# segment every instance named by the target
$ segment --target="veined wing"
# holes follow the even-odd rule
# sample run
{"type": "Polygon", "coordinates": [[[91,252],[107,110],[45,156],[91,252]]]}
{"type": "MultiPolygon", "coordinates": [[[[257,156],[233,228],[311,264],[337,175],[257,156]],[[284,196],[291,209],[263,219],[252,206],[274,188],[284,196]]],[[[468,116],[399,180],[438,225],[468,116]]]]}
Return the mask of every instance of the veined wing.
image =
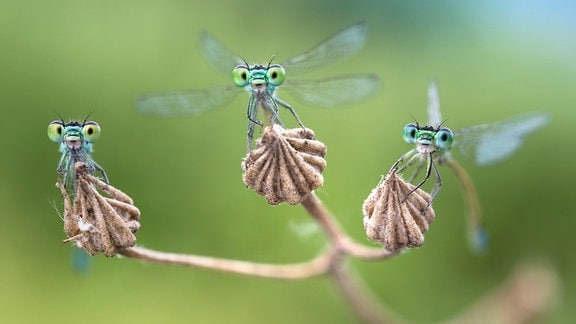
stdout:
{"type": "Polygon", "coordinates": [[[455,141],[453,146],[457,147],[466,155],[470,156],[479,165],[485,165],[497,162],[508,157],[522,146],[525,136],[546,125],[550,120],[549,114],[544,113],[534,113],[517,116],[490,124],[485,124],[463,129],[455,132],[455,141]]]}
{"type": "Polygon", "coordinates": [[[311,80],[286,80],[285,85],[281,89],[302,102],[313,106],[328,107],[328,108],[353,102],[358,101],[376,92],[379,86],[379,77],[375,75],[362,74],[360,75],[353,75],[323,79],[311,80]]]}
{"type": "Polygon", "coordinates": [[[431,126],[435,128],[439,127],[443,122],[440,110],[439,93],[437,83],[434,81],[430,81],[429,83],[427,92],[428,102],[427,106],[428,122],[427,126],[431,126]]]}
{"type": "Polygon", "coordinates": [[[302,73],[321,66],[332,63],[359,50],[364,45],[367,27],[366,23],[360,22],[346,28],[333,35],[304,53],[296,56],[281,64],[286,69],[287,73],[302,73]]]}
{"type": "Polygon", "coordinates": [[[186,90],[149,93],[141,95],[136,99],[136,106],[139,112],[143,114],[164,116],[183,115],[197,115],[214,108],[222,107],[231,101],[243,90],[233,85],[199,90],[186,90]]]}
{"type": "Polygon", "coordinates": [[[244,64],[244,60],[229,49],[212,35],[205,31],[201,31],[199,35],[200,41],[200,48],[204,56],[209,63],[227,76],[231,76],[233,69],[239,65],[244,64]]]}

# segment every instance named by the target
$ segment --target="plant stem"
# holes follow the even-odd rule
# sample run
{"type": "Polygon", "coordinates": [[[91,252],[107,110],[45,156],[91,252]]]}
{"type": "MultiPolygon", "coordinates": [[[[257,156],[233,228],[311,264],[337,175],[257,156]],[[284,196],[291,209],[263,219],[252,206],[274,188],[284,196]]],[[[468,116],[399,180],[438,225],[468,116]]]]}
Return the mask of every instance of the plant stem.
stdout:
{"type": "Polygon", "coordinates": [[[284,279],[288,280],[309,278],[321,275],[326,273],[329,266],[331,255],[329,250],[325,251],[309,261],[300,263],[279,265],[236,260],[197,255],[169,253],[144,248],[137,246],[125,249],[122,253],[124,256],[144,261],[164,264],[177,265],[213,270],[263,278],[284,279]]]}
{"type": "Polygon", "coordinates": [[[153,250],[137,246],[125,249],[121,252],[125,256],[143,261],[200,268],[257,277],[290,280],[302,279],[329,274],[333,281],[358,317],[370,323],[378,323],[389,322],[388,318],[379,303],[350,273],[344,263],[347,255],[370,260],[390,257],[394,255],[381,248],[371,248],[360,245],[347,236],[335,219],[327,210],[315,194],[311,193],[302,201],[303,206],[328,236],[328,246],[325,250],[310,261],[299,263],[278,265],[195,255],[170,253],[153,250]]]}
{"type": "Polygon", "coordinates": [[[369,260],[383,259],[391,257],[396,254],[388,251],[387,251],[381,247],[371,248],[373,247],[367,247],[354,241],[347,235],[345,233],[332,215],[327,210],[317,196],[312,192],[302,201],[302,205],[326,233],[330,241],[345,253],[358,258],[369,260]]]}
{"type": "Polygon", "coordinates": [[[361,284],[360,280],[352,274],[346,265],[345,258],[348,254],[359,258],[372,259],[381,259],[393,256],[394,254],[381,248],[371,248],[360,245],[347,236],[335,219],[327,210],[317,196],[312,192],[303,200],[302,204],[312,217],[321,227],[326,233],[329,239],[330,247],[335,250],[334,256],[330,263],[329,274],[332,281],[346,300],[356,315],[361,319],[368,323],[389,323],[393,322],[387,312],[385,312],[381,303],[378,299],[361,284]]]}
{"type": "Polygon", "coordinates": [[[351,270],[347,268],[346,264],[341,264],[331,270],[331,278],[335,286],[338,288],[350,307],[358,317],[367,323],[396,323],[400,321],[388,310],[385,310],[383,304],[367,288],[361,281],[351,270]]]}

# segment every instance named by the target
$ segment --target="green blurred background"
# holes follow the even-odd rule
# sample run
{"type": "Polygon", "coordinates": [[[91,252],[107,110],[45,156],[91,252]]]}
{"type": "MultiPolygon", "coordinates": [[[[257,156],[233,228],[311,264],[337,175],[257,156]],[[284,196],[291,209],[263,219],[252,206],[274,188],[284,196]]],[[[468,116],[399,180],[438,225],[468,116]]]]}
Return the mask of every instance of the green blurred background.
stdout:
{"type": "Polygon", "coordinates": [[[225,1],[77,1],[5,1],[0,2],[0,102],[1,116],[0,247],[0,322],[88,323],[105,322],[289,323],[348,322],[357,321],[328,280],[323,278],[292,282],[256,279],[200,270],[147,264],[128,259],[93,257],[88,271],[77,273],[70,264],[71,247],[62,243],[61,200],[55,187],[58,146],[47,139],[46,126],[57,117],[83,119],[88,115],[102,126],[102,137],[95,147],[95,158],[106,170],[113,184],[132,196],[142,212],[142,228],[138,235],[139,244],[151,248],[265,262],[296,262],[312,258],[325,243],[322,234],[314,230],[303,208],[283,205],[272,207],[242,184],[240,163],[245,151],[245,94],[226,107],[197,117],[158,119],[137,115],[132,102],[138,93],[158,90],[211,87],[231,82],[206,63],[198,49],[198,31],[205,28],[249,61],[266,61],[276,53],[280,62],[307,49],[334,32],[362,19],[369,24],[369,39],[364,49],[345,61],[302,77],[312,77],[371,72],[381,76],[383,85],[378,94],[350,108],[331,110],[306,107],[292,100],[301,118],[328,147],[325,186],[316,192],[353,237],[370,245],[363,232],[361,204],[392,163],[411,147],[401,139],[401,128],[414,118],[425,121],[426,87],[430,77],[439,81],[443,115],[453,129],[496,120],[528,111],[548,111],[553,119],[551,125],[529,137],[523,149],[505,162],[483,168],[461,159],[477,186],[492,242],[486,256],[472,254],[465,241],[465,208],[455,176],[446,168],[442,169],[444,186],[435,204],[437,217],[422,247],[385,262],[351,262],[356,270],[390,308],[414,322],[438,322],[460,312],[501,282],[519,263],[531,259],[553,266],[561,282],[558,299],[544,321],[560,323],[576,320],[576,270],[573,196],[575,147],[569,135],[576,120],[576,4],[570,1],[487,1],[472,3],[457,1],[225,1]]]}

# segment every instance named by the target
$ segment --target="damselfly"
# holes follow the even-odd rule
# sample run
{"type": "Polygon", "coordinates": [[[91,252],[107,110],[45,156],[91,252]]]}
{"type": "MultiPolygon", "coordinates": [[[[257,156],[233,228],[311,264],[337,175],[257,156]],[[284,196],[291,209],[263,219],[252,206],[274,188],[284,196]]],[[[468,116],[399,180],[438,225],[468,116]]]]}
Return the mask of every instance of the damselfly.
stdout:
{"type": "Polygon", "coordinates": [[[470,218],[470,239],[474,249],[483,250],[487,244],[487,235],[483,225],[480,207],[476,191],[468,174],[451,155],[451,150],[456,147],[465,155],[470,157],[479,165],[485,165],[497,162],[508,157],[521,147],[525,136],[549,123],[549,116],[544,113],[535,113],[518,116],[489,124],[478,125],[453,132],[448,128],[444,127],[440,111],[438,89],[436,83],[430,82],[428,89],[428,123],[425,127],[413,122],[403,128],[403,139],[410,144],[415,144],[414,148],[405,154],[396,161],[389,172],[401,173],[416,162],[415,169],[407,181],[419,188],[433,175],[434,183],[430,194],[434,200],[440,189],[442,184],[437,165],[447,165],[454,171],[462,186],[469,210],[470,218]],[[417,181],[419,175],[422,170],[426,171],[421,180],[417,181]]]}
{"type": "Polygon", "coordinates": [[[76,179],[74,168],[76,162],[84,162],[87,166],[91,173],[99,171],[106,182],[108,183],[108,178],[103,168],[92,158],[93,144],[99,137],[101,132],[100,126],[94,121],[86,121],[81,122],[75,121],[71,121],[67,123],[62,120],[55,120],[50,123],[47,130],[49,139],[56,143],[60,143],[59,149],[62,154],[58,164],[57,170],[63,177],[62,181],[68,189],[72,188],[73,192],[75,191],[74,182],[76,179]],[[72,187],[69,186],[72,182],[72,187]]]}
{"type": "Polygon", "coordinates": [[[288,80],[287,75],[306,72],[334,62],[359,50],[365,42],[367,28],[365,23],[357,23],[333,35],[304,53],[278,64],[270,62],[263,64],[250,64],[230,50],[222,43],[205,31],[200,33],[200,43],[201,49],[208,62],[225,74],[232,75],[233,85],[201,90],[183,90],[144,94],[137,98],[136,105],[140,113],[165,116],[180,115],[196,115],[208,110],[226,105],[238,95],[242,88],[250,94],[247,108],[248,126],[247,147],[250,152],[255,125],[264,126],[257,116],[258,110],[261,107],[269,118],[266,123],[283,125],[278,116],[278,107],[281,106],[288,109],[302,128],[303,124],[293,107],[275,94],[280,86],[294,97],[307,104],[314,106],[328,107],[347,104],[362,99],[375,92],[379,84],[379,79],[376,75],[360,74],[314,80],[288,80]]]}

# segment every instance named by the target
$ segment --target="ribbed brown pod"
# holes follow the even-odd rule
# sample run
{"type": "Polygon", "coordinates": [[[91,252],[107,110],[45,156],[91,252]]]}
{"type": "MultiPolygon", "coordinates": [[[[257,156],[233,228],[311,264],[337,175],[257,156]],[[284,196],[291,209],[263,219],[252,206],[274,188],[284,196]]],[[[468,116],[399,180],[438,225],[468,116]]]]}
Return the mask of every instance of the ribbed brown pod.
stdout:
{"type": "Polygon", "coordinates": [[[364,225],[367,236],[372,240],[380,242],[388,251],[396,252],[405,247],[416,247],[422,245],[424,241],[424,236],[435,216],[432,206],[432,199],[429,194],[400,178],[395,172],[390,172],[371,193],[365,201],[363,207],[364,225]]]}
{"type": "Polygon", "coordinates": [[[244,170],[243,179],[246,185],[265,197],[270,204],[275,205],[285,201],[291,204],[298,204],[313,190],[323,185],[323,179],[322,172],[326,165],[324,157],[326,153],[326,147],[323,143],[316,140],[312,130],[303,128],[285,129],[278,125],[274,125],[265,128],[262,137],[258,140],[256,148],[250,152],[242,163],[242,169],[244,170]]]}
{"type": "Polygon", "coordinates": [[[75,182],[76,191],[73,203],[60,179],[57,184],[64,200],[64,230],[68,238],[64,242],[74,241],[78,247],[83,249],[92,255],[102,253],[108,256],[113,256],[125,248],[134,246],[136,242],[135,232],[140,228],[140,212],[130,197],[119,190],[91,175],[84,163],[78,162],[75,166],[76,177],[75,182]]]}

